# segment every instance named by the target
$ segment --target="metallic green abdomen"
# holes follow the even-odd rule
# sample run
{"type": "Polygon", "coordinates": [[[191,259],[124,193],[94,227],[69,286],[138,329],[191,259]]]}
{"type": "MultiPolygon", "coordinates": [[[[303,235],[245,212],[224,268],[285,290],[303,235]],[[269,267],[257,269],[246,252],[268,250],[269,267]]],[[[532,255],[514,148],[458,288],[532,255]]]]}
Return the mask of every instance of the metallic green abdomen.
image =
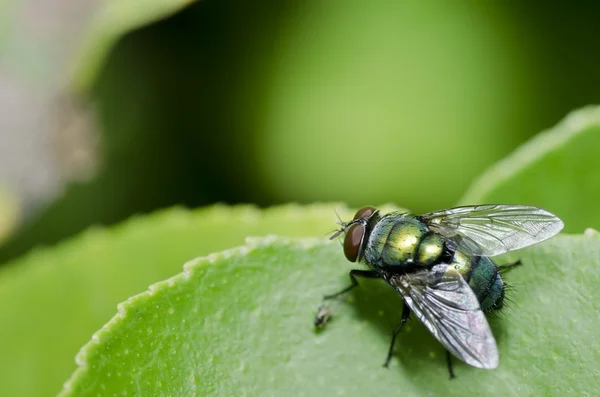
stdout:
{"type": "Polygon", "coordinates": [[[459,251],[455,251],[451,265],[462,274],[463,277],[468,281],[471,288],[477,297],[481,305],[482,310],[486,312],[492,310],[501,308],[504,296],[504,285],[495,265],[488,257],[468,256],[459,251]]]}
{"type": "Polygon", "coordinates": [[[485,312],[493,310],[498,310],[502,308],[505,294],[505,288],[504,283],[499,273],[498,273],[495,278],[494,282],[490,288],[488,292],[486,297],[481,302],[481,307],[485,312]]]}

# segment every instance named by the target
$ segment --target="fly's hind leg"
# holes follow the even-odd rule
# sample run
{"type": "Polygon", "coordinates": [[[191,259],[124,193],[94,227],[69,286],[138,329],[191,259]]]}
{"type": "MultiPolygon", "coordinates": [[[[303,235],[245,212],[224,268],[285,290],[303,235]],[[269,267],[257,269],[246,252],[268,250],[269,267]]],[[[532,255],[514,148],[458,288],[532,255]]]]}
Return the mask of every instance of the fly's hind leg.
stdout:
{"type": "Polygon", "coordinates": [[[522,263],[520,259],[514,262],[498,266],[497,265],[497,270],[501,272],[503,272],[523,264],[522,263]]]}
{"type": "Polygon", "coordinates": [[[351,284],[347,287],[335,293],[324,296],[323,300],[324,300],[323,304],[319,308],[317,314],[316,314],[314,323],[316,327],[320,327],[324,326],[331,316],[332,311],[330,305],[327,305],[325,301],[334,299],[344,295],[359,285],[356,277],[369,278],[380,278],[380,274],[375,271],[371,270],[366,270],[352,269],[349,273],[351,284]]]}
{"type": "Polygon", "coordinates": [[[387,357],[383,365],[386,369],[388,367],[392,357],[395,343],[397,335],[402,329],[404,325],[410,316],[410,309],[408,305],[404,302],[401,318],[400,324],[393,329],[392,333],[392,337],[391,342],[389,348],[387,357]]]}
{"type": "Polygon", "coordinates": [[[447,366],[449,374],[449,379],[451,379],[455,378],[454,370],[453,369],[452,358],[451,354],[447,349],[446,354],[447,366]]]}

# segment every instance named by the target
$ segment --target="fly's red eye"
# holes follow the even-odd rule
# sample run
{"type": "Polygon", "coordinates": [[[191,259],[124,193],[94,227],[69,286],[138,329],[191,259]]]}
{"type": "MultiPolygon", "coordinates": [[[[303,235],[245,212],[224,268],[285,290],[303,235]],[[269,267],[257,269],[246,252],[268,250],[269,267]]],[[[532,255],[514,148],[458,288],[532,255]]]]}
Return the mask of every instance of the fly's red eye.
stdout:
{"type": "Polygon", "coordinates": [[[355,220],[363,218],[366,219],[370,217],[376,210],[374,207],[370,206],[365,206],[358,210],[354,217],[354,221],[355,220]]]}
{"type": "Polygon", "coordinates": [[[350,226],[346,233],[344,244],[344,253],[347,259],[352,262],[357,262],[358,256],[365,232],[365,226],[361,224],[357,223],[350,226]]]}

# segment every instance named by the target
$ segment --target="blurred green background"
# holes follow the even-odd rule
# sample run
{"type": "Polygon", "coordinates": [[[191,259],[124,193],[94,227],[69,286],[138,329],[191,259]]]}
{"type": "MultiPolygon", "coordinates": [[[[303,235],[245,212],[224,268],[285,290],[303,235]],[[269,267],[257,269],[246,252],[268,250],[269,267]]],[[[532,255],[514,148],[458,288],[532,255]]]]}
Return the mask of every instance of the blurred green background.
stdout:
{"type": "Polygon", "coordinates": [[[539,131],[552,126],[570,110],[600,101],[599,4],[550,4],[537,2],[357,1],[282,1],[278,2],[200,1],[97,2],[92,6],[56,0],[63,8],[37,10],[38,24],[24,25],[22,15],[28,15],[33,3],[10,1],[0,8],[0,104],[14,104],[21,91],[29,92],[30,102],[44,105],[16,109],[6,105],[1,112],[0,199],[5,211],[0,227],[6,241],[0,249],[2,263],[36,246],[53,243],[95,224],[111,224],[135,214],[179,204],[194,207],[214,203],[254,203],[264,206],[287,202],[344,201],[352,206],[389,201],[418,212],[453,206],[476,175],[539,131]],[[29,132],[37,151],[28,150],[16,139],[29,132]]]}
{"type": "MultiPolygon", "coordinates": [[[[44,395],[57,392],[75,368],[74,355],[115,312],[117,303],[178,272],[185,260],[241,244],[246,236],[274,233],[290,236],[326,235],[335,218],[331,206],[285,206],[263,211],[248,207],[212,207],[190,212],[178,208],[139,218],[134,216],[173,206],[200,207],[219,202],[228,204],[251,203],[264,207],[282,203],[344,202],[353,207],[387,202],[419,213],[456,205],[475,177],[536,134],[557,124],[572,110],[600,102],[600,5],[593,3],[402,1],[289,1],[97,0],[91,3],[74,0],[6,0],[0,4],[0,319],[1,395],[44,395]],[[76,238],[49,250],[38,249],[80,233],[76,238]],[[114,224],[128,218],[134,218],[108,230],[89,226],[114,224]]],[[[546,205],[565,220],[568,232],[580,233],[587,227],[597,227],[599,108],[576,113],[544,139],[530,141],[529,148],[490,175],[495,184],[484,183],[465,197],[492,197],[546,205]],[[538,142],[549,154],[528,168],[526,155],[535,155],[538,142]],[[502,178],[508,168],[515,173],[505,184],[502,178]],[[493,194],[480,194],[488,186],[493,194]]],[[[575,289],[580,280],[571,277],[569,287],[575,289]]],[[[568,314],[576,320],[583,312],[568,314]]]]}

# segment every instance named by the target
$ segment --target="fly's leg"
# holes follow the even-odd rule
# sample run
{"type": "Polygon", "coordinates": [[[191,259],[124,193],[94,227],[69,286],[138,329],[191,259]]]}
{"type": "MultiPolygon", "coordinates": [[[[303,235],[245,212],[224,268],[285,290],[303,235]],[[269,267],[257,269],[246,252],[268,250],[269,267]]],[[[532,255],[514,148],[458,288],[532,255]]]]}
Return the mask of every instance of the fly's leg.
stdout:
{"type": "Polygon", "coordinates": [[[503,272],[509,270],[522,264],[521,261],[522,260],[518,260],[513,263],[497,266],[497,270],[503,272]]]}
{"type": "Polygon", "coordinates": [[[324,296],[324,300],[333,299],[348,292],[354,288],[358,286],[357,277],[368,278],[380,278],[380,274],[375,271],[371,270],[364,270],[354,269],[349,272],[349,276],[351,280],[351,285],[336,293],[324,296]]]}
{"type": "Polygon", "coordinates": [[[454,372],[453,370],[452,357],[449,351],[446,351],[447,366],[449,374],[449,379],[451,379],[455,378],[454,372]]]}
{"type": "Polygon", "coordinates": [[[402,311],[400,325],[396,326],[392,332],[392,337],[388,352],[388,354],[383,366],[387,368],[388,367],[392,357],[396,338],[399,333],[410,316],[410,309],[408,305],[404,302],[403,310],[402,311]]]}
{"type": "MultiPolygon", "coordinates": [[[[380,274],[375,271],[371,270],[364,270],[354,269],[349,272],[349,276],[351,281],[350,285],[342,290],[333,294],[325,295],[323,300],[325,301],[337,298],[347,293],[359,285],[356,277],[369,278],[380,278],[380,274]]],[[[322,327],[327,322],[331,315],[331,308],[324,301],[318,311],[315,317],[314,323],[316,327],[322,327]]]]}

